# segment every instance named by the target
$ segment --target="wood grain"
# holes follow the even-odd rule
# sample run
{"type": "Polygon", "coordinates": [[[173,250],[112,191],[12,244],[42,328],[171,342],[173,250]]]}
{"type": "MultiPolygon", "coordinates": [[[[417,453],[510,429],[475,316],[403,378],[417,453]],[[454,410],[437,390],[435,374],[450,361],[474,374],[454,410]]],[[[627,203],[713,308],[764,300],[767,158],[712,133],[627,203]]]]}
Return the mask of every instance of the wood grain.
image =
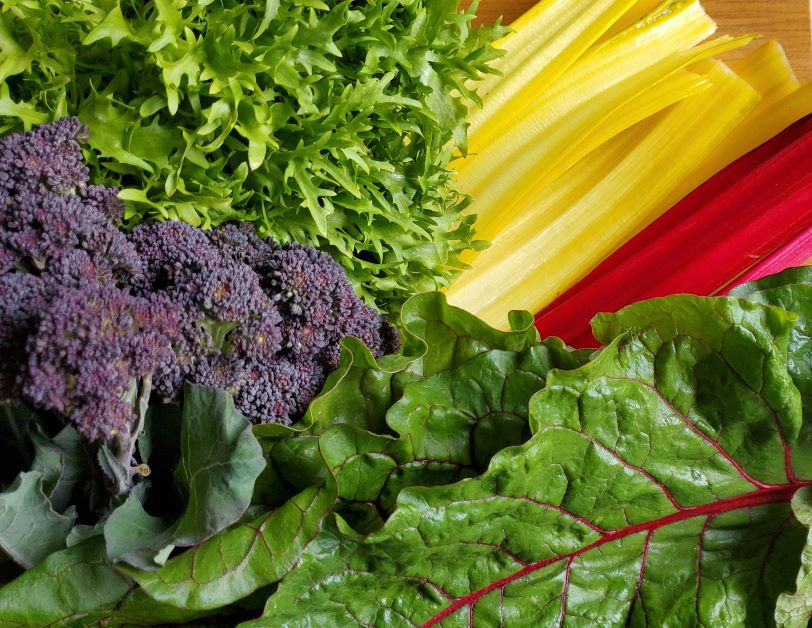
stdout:
{"type": "MultiPolygon", "coordinates": [[[[770,38],[778,39],[784,47],[800,80],[812,80],[812,46],[810,42],[810,0],[703,0],[702,4],[720,26],[720,32],[735,34],[758,33],[770,38]]],[[[483,22],[491,22],[501,15],[504,19],[504,23],[509,23],[533,5],[535,0],[481,0],[478,12],[483,22]]]]}

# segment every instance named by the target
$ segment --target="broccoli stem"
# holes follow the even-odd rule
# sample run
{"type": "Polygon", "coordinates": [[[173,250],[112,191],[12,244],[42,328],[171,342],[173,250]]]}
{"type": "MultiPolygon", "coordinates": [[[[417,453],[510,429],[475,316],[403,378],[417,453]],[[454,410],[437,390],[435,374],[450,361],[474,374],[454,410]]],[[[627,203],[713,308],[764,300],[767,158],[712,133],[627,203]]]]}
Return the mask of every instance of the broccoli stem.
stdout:
{"type": "Polygon", "coordinates": [[[133,402],[133,410],[136,417],[129,432],[117,434],[114,438],[116,459],[126,473],[121,476],[114,487],[114,493],[119,496],[127,493],[133,488],[135,475],[146,476],[151,472],[146,464],[134,464],[135,452],[138,437],[143,429],[147,410],[152,389],[152,374],[149,373],[136,382],[134,387],[136,392],[133,402]]]}

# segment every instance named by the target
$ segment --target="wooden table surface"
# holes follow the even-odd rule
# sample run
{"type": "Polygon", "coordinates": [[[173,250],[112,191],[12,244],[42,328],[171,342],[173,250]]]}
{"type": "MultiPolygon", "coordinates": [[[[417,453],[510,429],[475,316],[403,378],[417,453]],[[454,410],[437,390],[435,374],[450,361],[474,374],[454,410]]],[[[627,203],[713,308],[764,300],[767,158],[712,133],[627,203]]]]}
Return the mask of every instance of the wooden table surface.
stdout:
{"type": "MultiPolygon", "coordinates": [[[[798,77],[802,80],[812,80],[812,47],[810,43],[810,0],[702,0],[703,5],[720,26],[720,32],[735,34],[757,33],[780,40],[786,50],[798,77]]],[[[481,19],[486,22],[492,21],[501,15],[504,19],[504,23],[509,23],[535,4],[535,0],[481,0],[478,12],[481,19]]]]}

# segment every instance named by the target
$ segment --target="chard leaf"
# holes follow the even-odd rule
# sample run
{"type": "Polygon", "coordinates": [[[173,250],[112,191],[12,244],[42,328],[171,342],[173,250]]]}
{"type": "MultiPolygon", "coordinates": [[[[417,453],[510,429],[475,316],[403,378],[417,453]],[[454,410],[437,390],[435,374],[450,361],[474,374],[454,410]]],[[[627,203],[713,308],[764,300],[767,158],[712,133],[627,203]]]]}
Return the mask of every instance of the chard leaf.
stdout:
{"type": "Polygon", "coordinates": [[[592,362],[576,370],[550,372],[546,386],[530,403],[532,437],[524,444],[497,452],[484,475],[447,486],[403,489],[395,511],[380,530],[361,537],[339,519],[325,529],[270,598],[262,619],[243,625],[385,625],[389,626],[550,625],[695,625],[734,626],[771,624],[778,595],[793,587],[806,532],[793,517],[789,500],[812,481],[799,462],[812,456],[809,444],[797,439],[802,423],[801,398],[787,368],[787,349],[796,317],[780,309],[735,299],[672,297],[634,306],[599,321],[600,335],[619,334],[592,362]]]}
{"type": "MultiPolygon", "coordinates": [[[[812,531],[811,529],[802,556],[802,563],[797,580],[797,591],[793,593],[782,593],[778,599],[775,618],[776,624],[782,628],[806,628],[812,619],[812,531]]],[[[804,526],[812,529],[812,489],[807,487],[798,491],[793,498],[792,505],[796,519],[804,526]]]]}
{"type": "Polygon", "coordinates": [[[335,503],[335,490],[327,486],[305,490],[275,510],[256,520],[218,534],[209,540],[170,560],[159,571],[141,571],[124,567],[125,571],[132,576],[148,595],[158,601],[191,610],[203,610],[219,608],[241,599],[257,590],[280,580],[294,567],[308,543],[319,533],[323,519],[335,503]]]}
{"type": "Polygon", "coordinates": [[[252,434],[249,423],[235,408],[231,397],[225,392],[193,385],[186,385],[180,431],[180,458],[175,475],[185,502],[184,512],[175,520],[152,516],[143,509],[141,491],[133,491],[124,503],[111,514],[104,525],[108,556],[112,561],[123,561],[141,568],[155,568],[162,563],[171,546],[189,546],[198,544],[239,520],[250,504],[255,480],[265,467],[261,446],[252,434]]]}
{"type": "Polygon", "coordinates": [[[774,305],[797,315],[798,319],[793,330],[788,346],[789,358],[789,368],[794,380],[804,399],[804,412],[805,422],[812,426],[812,267],[802,267],[789,269],[783,272],[757,281],[743,284],[729,294],[743,297],[755,302],[774,305]]]}
{"type": "Polygon", "coordinates": [[[405,303],[402,323],[407,337],[403,356],[375,360],[366,347],[355,339],[345,339],[341,363],[325,385],[325,390],[311,404],[302,426],[293,428],[294,437],[281,440],[272,449],[272,458],[283,477],[299,488],[320,484],[329,475],[337,480],[342,512],[365,530],[379,523],[390,513],[399,490],[409,486],[445,484],[481,473],[497,450],[523,442],[529,437],[528,404],[530,397],[544,387],[547,374],[554,368],[572,369],[581,364],[584,356],[572,352],[556,339],[540,342],[529,315],[513,315],[513,331],[497,331],[468,313],[448,305],[441,293],[419,295],[405,303]]]}
{"type": "Polygon", "coordinates": [[[125,596],[132,586],[130,581],[110,566],[106,559],[103,540],[98,537],[75,546],[53,553],[35,567],[0,589],[0,622],[4,625],[44,626],[49,625],[86,625],[80,620],[96,609],[113,605],[125,596]]]}

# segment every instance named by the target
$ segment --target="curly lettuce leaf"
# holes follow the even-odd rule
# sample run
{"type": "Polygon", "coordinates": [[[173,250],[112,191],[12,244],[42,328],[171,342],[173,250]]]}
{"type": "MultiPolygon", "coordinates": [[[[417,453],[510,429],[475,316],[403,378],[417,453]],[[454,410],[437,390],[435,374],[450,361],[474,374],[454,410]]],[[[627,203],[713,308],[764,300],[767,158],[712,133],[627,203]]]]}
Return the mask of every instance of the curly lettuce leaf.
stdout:
{"type": "Polygon", "coordinates": [[[572,371],[552,371],[545,388],[530,403],[532,436],[527,443],[498,452],[483,475],[448,486],[404,489],[397,498],[397,508],[381,530],[361,537],[339,519],[326,528],[270,598],[263,617],[250,625],[445,625],[551,625],[579,621],[595,625],[735,625],[772,623],[777,597],[793,586],[804,544],[804,529],[793,516],[789,500],[812,480],[802,461],[812,456],[810,445],[798,439],[802,424],[801,396],[788,369],[787,352],[797,316],[777,308],[735,299],[673,297],[637,305],[599,320],[600,335],[616,337],[590,364],[572,371]]]}

